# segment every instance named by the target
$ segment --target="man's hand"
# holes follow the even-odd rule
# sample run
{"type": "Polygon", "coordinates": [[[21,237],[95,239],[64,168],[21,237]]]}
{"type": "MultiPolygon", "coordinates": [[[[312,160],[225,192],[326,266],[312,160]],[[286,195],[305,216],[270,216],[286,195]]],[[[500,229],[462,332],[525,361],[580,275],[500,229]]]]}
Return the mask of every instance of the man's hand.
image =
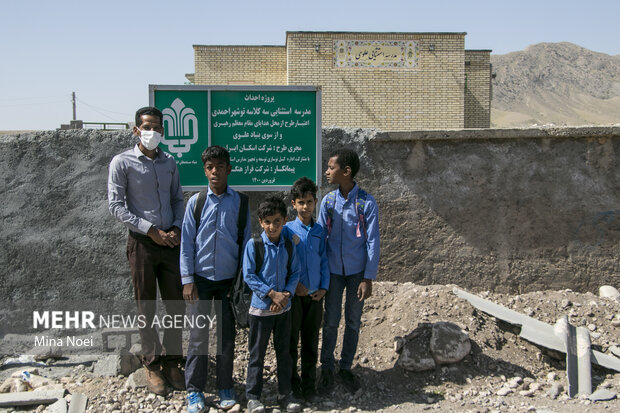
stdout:
{"type": "Polygon", "coordinates": [[[157,229],[153,226],[150,226],[152,227],[148,230],[147,235],[157,244],[161,246],[172,246],[170,240],[167,239],[168,237],[167,233],[161,230],[157,229]]]}
{"type": "Polygon", "coordinates": [[[314,293],[310,295],[311,299],[314,301],[320,301],[325,295],[327,291],[324,289],[319,289],[314,293]]]}
{"type": "Polygon", "coordinates": [[[157,229],[152,225],[147,234],[155,243],[161,246],[167,246],[173,248],[180,245],[180,230],[174,226],[172,230],[167,232],[157,229]]]}
{"type": "Polygon", "coordinates": [[[300,296],[307,296],[309,291],[309,289],[304,285],[300,282],[297,285],[295,293],[295,295],[300,296]]]}
{"type": "Polygon", "coordinates": [[[178,227],[174,227],[169,231],[167,233],[168,237],[174,246],[176,246],[180,245],[181,241],[181,231],[178,227]]]}
{"type": "Polygon", "coordinates": [[[288,292],[278,292],[274,290],[271,290],[268,294],[269,298],[271,298],[273,302],[273,304],[276,304],[280,309],[280,310],[285,308],[288,303],[288,301],[290,293],[288,292]]]}
{"type": "Polygon", "coordinates": [[[357,293],[357,296],[360,301],[364,300],[372,295],[372,280],[368,279],[363,279],[361,283],[359,285],[357,293]]]}
{"type": "Polygon", "coordinates": [[[183,298],[191,304],[195,301],[197,301],[199,297],[198,296],[196,285],[193,283],[188,283],[190,284],[185,284],[183,287],[183,298]]]}

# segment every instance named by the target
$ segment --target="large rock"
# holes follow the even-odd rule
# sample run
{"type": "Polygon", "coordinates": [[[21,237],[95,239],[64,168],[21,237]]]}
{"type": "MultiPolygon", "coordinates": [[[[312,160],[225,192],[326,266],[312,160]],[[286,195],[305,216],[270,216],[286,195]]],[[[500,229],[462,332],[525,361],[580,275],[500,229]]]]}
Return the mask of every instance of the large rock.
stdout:
{"type": "Polygon", "coordinates": [[[430,370],[434,369],[436,365],[429,348],[430,339],[432,332],[432,327],[430,323],[422,323],[417,328],[404,338],[397,338],[398,343],[397,350],[399,357],[396,364],[407,370],[418,372],[430,370]]]}
{"type": "Polygon", "coordinates": [[[471,345],[468,335],[453,323],[445,322],[439,322],[434,324],[422,323],[406,337],[396,337],[395,351],[400,355],[396,364],[407,370],[418,372],[432,370],[438,365],[456,363],[468,355],[471,350],[471,345]]]}
{"type": "Polygon", "coordinates": [[[432,333],[430,343],[430,350],[437,364],[446,364],[459,362],[471,352],[471,345],[468,334],[455,324],[447,322],[439,322],[432,325],[432,333]]]}

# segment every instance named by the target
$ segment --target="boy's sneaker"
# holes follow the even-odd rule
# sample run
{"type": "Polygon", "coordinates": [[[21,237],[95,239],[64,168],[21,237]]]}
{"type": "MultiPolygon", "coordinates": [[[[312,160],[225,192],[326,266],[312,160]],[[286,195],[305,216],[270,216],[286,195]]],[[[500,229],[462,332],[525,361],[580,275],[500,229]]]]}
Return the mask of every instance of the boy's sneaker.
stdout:
{"type": "Polygon", "coordinates": [[[279,404],[282,409],[289,413],[297,413],[301,411],[301,405],[293,396],[291,392],[289,395],[285,396],[279,400],[279,404]]]}
{"type": "Polygon", "coordinates": [[[258,400],[254,399],[250,399],[247,403],[247,407],[248,413],[263,413],[265,412],[265,408],[263,404],[258,400]]]}
{"type": "Polygon", "coordinates": [[[343,384],[351,393],[355,393],[359,390],[361,386],[356,376],[350,370],[346,369],[340,369],[338,373],[341,380],[343,384]]]}
{"type": "Polygon", "coordinates": [[[326,395],[331,393],[333,389],[334,385],[334,372],[326,368],[321,369],[320,381],[318,386],[318,390],[319,394],[326,395]]]}
{"type": "Polygon", "coordinates": [[[189,413],[203,413],[205,410],[205,400],[202,392],[190,392],[187,397],[187,404],[188,402],[187,411],[189,413]]]}
{"type": "Polygon", "coordinates": [[[219,407],[224,410],[227,410],[233,407],[236,403],[236,396],[235,392],[233,388],[229,389],[219,390],[219,407]]]}

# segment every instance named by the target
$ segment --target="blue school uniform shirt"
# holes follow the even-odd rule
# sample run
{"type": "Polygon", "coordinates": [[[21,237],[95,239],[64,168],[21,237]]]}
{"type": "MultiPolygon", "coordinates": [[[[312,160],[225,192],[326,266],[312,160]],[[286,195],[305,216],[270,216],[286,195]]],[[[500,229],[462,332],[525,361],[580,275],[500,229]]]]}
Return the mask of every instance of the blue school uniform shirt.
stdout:
{"type": "Polygon", "coordinates": [[[292,241],[296,247],[296,251],[300,266],[300,278],[299,282],[309,289],[309,295],[320,289],[328,290],[329,286],[329,268],[326,251],[326,245],[325,238],[326,232],[322,226],[313,220],[311,225],[307,226],[297,217],[294,221],[288,222],[285,227],[286,231],[285,235],[292,239],[297,236],[299,242],[292,241]]]}
{"type": "MultiPolygon", "coordinates": [[[[353,188],[345,199],[339,190],[336,191],[336,197],[332,219],[332,227],[327,239],[327,255],[329,263],[329,269],[332,274],[347,276],[362,273],[365,279],[375,280],[378,268],[380,245],[379,239],[378,208],[376,201],[371,195],[367,194],[364,210],[364,214],[366,222],[366,236],[360,225],[360,236],[357,235],[357,227],[359,219],[356,203],[359,191],[359,187],[356,182],[353,188]]],[[[321,205],[318,222],[327,230],[327,210],[326,203],[327,197],[323,197],[321,205]]]]}
{"type": "MultiPolygon", "coordinates": [[[[288,254],[285,245],[284,236],[281,234],[279,242],[276,244],[270,241],[264,231],[261,234],[264,246],[264,260],[261,268],[258,274],[255,272],[256,268],[254,248],[254,240],[248,241],[246,245],[243,260],[243,273],[245,281],[253,293],[252,295],[251,306],[258,309],[263,310],[269,309],[272,301],[266,294],[272,289],[279,292],[289,291],[293,298],[299,279],[300,269],[295,248],[293,248],[293,256],[291,264],[291,273],[287,280],[288,254]]],[[[290,308],[291,301],[290,298],[284,312],[290,308]]]]}
{"type": "MultiPolygon", "coordinates": [[[[201,215],[199,228],[196,228],[196,222],[194,218],[194,208],[198,197],[198,193],[191,197],[187,204],[183,221],[180,255],[180,268],[183,285],[194,282],[194,274],[212,281],[219,281],[233,278],[236,274],[239,260],[238,230],[237,226],[240,203],[240,195],[230,187],[220,196],[213,193],[209,187],[207,191],[207,195],[201,215]]],[[[247,214],[243,245],[249,240],[251,232],[249,209],[247,214]]]]}

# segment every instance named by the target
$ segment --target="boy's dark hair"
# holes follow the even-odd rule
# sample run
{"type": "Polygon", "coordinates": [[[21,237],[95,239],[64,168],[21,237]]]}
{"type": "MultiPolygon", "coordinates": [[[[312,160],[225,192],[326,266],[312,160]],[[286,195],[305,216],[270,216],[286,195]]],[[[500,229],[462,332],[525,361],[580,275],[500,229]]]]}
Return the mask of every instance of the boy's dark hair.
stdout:
{"type": "Polygon", "coordinates": [[[208,161],[212,161],[214,160],[225,161],[226,165],[230,165],[230,156],[228,151],[224,147],[216,145],[214,145],[206,148],[202,153],[201,158],[204,165],[208,161]]]}
{"type": "Polygon", "coordinates": [[[290,195],[293,201],[303,198],[307,194],[311,194],[315,200],[318,189],[316,185],[312,180],[307,177],[302,177],[295,181],[295,182],[291,188],[290,195]]]}
{"type": "Polygon", "coordinates": [[[138,127],[143,123],[142,118],[143,115],[149,115],[158,117],[160,119],[160,123],[163,127],[163,116],[162,112],[158,109],[154,107],[142,107],[136,111],[135,117],[135,121],[136,127],[138,127]]]}
{"type": "Polygon", "coordinates": [[[257,214],[260,220],[278,213],[284,218],[288,217],[287,216],[287,208],[284,202],[281,197],[273,195],[268,197],[259,205],[257,214]]]}
{"type": "Polygon", "coordinates": [[[330,158],[336,157],[336,161],[342,170],[347,167],[347,166],[351,168],[351,174],[353,179],[360,168],[360,163],[359,158],[356,152],[350,149],[346,148],[335,149],[330,155],[330,158]]]}

